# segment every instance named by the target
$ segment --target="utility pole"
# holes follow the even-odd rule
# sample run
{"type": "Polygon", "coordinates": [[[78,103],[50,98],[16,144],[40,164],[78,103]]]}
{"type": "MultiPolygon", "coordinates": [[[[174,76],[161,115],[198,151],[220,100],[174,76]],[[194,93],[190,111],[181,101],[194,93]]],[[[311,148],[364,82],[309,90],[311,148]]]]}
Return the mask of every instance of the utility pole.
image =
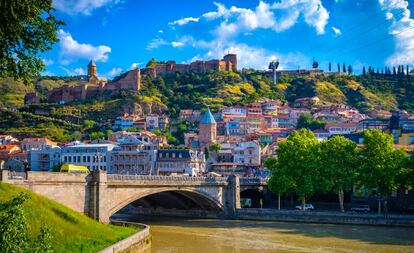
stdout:
{"type": "Polygon", "coordinates": [[[276,70],[278,69],[279,64],[279,60],[275,60],[277,61],[271,61],[269,64],[269,65],[268,69],[273,71],[273,85],[276,86],[277,82],[277,74],[276,70]]]}

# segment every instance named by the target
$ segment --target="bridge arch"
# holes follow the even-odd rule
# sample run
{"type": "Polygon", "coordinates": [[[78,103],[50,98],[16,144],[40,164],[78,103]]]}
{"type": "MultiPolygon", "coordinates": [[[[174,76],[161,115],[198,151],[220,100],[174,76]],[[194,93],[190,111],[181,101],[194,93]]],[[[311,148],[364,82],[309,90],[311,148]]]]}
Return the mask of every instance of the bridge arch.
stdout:
{"type": "Polygon", "coordinates": [[[116,200],[110,207],[109,212],[109,217],[116,213],[129,204],[153,195],[171,192],[179,194],[197,203],[201,204],[201,207],[209,208],[210,210],[219,211],[223,211],[223,204],[217,199],[212,196],[208,193],[198,189],[194,189],[171,187],[165,187],[161,188],[155,188],[143,190],[137,190],[130,192],[127,197],[120,199],[116,200]]]}

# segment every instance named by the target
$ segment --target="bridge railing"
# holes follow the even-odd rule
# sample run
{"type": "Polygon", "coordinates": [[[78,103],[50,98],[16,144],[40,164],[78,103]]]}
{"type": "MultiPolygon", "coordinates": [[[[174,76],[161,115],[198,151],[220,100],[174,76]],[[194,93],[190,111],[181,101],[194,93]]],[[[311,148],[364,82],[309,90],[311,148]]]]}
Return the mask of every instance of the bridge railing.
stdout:
{"type": "Polygon", "coordinates": [[[139,175],[135,175],[115,174],[108,174],[106,179],[110,182],[138,182],[142,181],[157,182],[188,182],[211,183],[220,183],[227,182],[227,178],[223,177],[193,177],[185,176],[181,177],[177,176],[161,176],[139,175]]]}
{"type": "Polygon", "coordinates": [[[243,184],[267,184],[268,179],[264,178],[255,178],[247,177],[243,177],[241,178],[240,179],[240,183],[243,184]]]}
{"type": "Polygon", "coordinates": [[[21,172],[9,171],[8,174],[8,179],[11,180],[26,180],[27,178],[27,173],[25,172],[21,172]]]}

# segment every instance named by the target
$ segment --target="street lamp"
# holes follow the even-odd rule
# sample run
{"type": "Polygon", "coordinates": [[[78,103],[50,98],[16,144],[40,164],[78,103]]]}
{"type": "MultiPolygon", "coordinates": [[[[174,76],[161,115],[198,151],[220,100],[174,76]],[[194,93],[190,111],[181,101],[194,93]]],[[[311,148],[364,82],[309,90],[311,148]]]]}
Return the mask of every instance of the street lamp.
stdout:
{"type": "Polygon", "coordinates": [[[277,82],[277,75],[276,71],[278,68],[279,64],[279,60],[277,59],[276,61],[274,60],[269,63],[269,65],[268,69],[273,71],[273,85],[275,86],[277,82]]]}
{"type": "Polygon", "coordinates": [[[100,168],[100,163],[103,157],[103,156],[97,149],[97,154],[94,155],[95,160],[97,160],[98,164],[98,171],[100,168]]]}

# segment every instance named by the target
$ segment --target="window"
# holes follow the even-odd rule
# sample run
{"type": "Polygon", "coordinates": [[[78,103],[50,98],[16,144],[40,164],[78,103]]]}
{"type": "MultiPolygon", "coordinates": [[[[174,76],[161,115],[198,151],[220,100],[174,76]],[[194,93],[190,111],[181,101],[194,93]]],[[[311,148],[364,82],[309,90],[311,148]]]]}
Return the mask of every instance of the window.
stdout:
{"type": "Polygon", "coordinates": [[[90,160],[90,156],[87,157],[87,161],[89,164],[90,160]]]}
{"type": "Polygon", "coordinates": [[[410,136],[409,139],[409,144],[414,144],[414,136],[410,136]]]}
{"type": "Polygon", "coordinates": [[[83,160],[84,164],[86,162],[86,158],[87,157],[83,156],[83,160]]]}
{"type": "Polygon", "coordinates": [[[67,157],[65,156],[64,158],[64,162],[67,163],[68,161],[67,157]]]}

